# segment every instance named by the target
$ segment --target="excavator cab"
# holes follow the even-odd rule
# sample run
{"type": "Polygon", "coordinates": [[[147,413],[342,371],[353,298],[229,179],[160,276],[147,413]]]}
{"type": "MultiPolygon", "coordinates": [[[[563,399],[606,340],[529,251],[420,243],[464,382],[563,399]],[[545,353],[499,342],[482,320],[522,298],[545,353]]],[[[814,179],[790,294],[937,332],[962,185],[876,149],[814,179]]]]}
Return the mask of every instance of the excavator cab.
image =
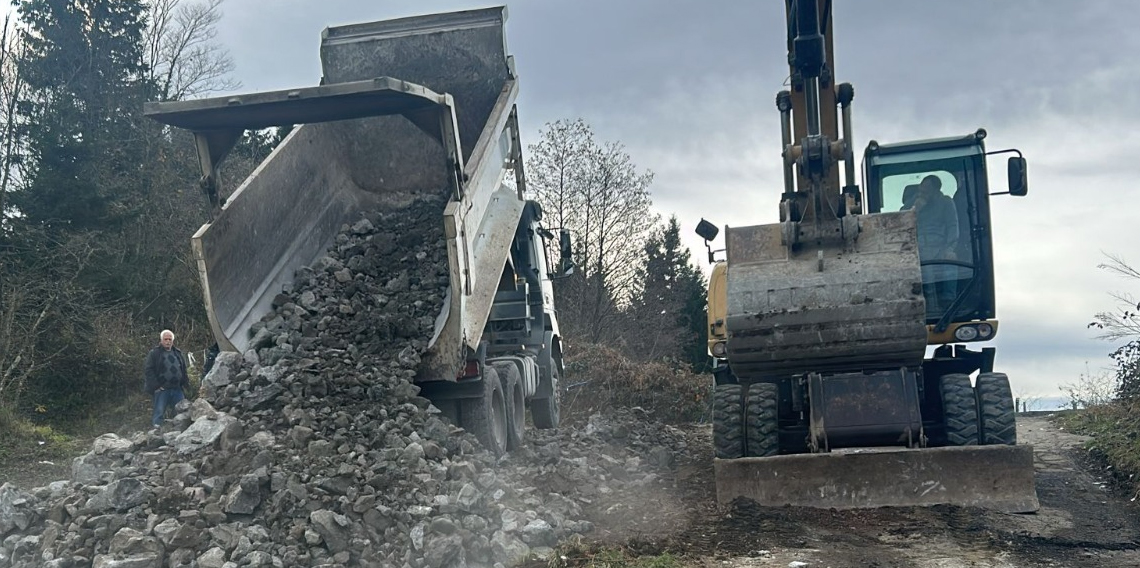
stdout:
{"type": "MultiPolygon", "coordinates": [[[[869,143],[864,153],[863,170],[868,211],[874,213],[915,210],[922,284],[929,345],[937,345],[958,342],[979,342],[992,340],[996,334],[994,278],[989,199],[990,191],[986,167],[985,130],[980,129],[970,135],[894,144],[869,143]]],[[[1027,193],[1024,157],[1010,157],[1008,194],[1023,196],[1027,193]]]]}

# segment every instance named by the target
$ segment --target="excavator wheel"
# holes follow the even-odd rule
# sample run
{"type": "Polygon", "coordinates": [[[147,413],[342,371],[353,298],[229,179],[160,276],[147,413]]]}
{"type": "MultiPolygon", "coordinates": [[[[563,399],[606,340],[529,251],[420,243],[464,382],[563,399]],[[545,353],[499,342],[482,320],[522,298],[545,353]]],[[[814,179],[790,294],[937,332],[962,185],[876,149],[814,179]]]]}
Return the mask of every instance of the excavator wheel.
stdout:
{"type": "Polygon", "coordinates": [[[713,439],[716,457],[723,459],[736,459],[744,456],[744,444],[745,440],[742,416],[742,386],[738,384],[715,385],[713,404],[713,439]]]}
{"type": "Polygon", "coordinates": [[[558,370],[559,362],[555,360],[551,362],[552,395],[547,398],[533,398],[530,402],[531,414],[535,427],[541,429],[548,429],[557,428],[560,422],[559,393],[559,385],[560,375],[558,370]]]}
{"type": "Polygon", "coordinates": [[[489,366],[484,368],[482,380],[484,387],[482,396],[478,398],[465,399],[460,402],[461,420],[464,428],[475,436],[484,446],[496,456],[502,456],[507,450],[508,427],[507,406],[501,381],[495,369],[489,366]]]}
{"type": "Polygon", "coordinates": [[[984,445],[1017,445],[1014,403],[1007,375],[1003,373],[980,373],[977,379],[976,390],[980,429],[980,443],[984,445]]]}
{"type": "Polygon", "coordinates": [[[940,381],[947,445],[952,446],[966,446],[978,444],[978,414],[974,391],[968,375],[962,374],[948,374],[941,377],[940,381]]]}
{"type": "Polygon", "coordinates": [[[525,395],[518,367],[514,363],[503,361],[493,365],[502,383],[507,404],[507,450],[512,451],[520,447],[525,439],[525,395]]]}
{"type": "Polygon", "coordinates": [[[778,418],[777,411],[778,388],[776,384],[768,383],[756,383],[749,386],[745,416],[746,430],[746,455],[750,457],[764,457],[779,454],[778,418]]]}

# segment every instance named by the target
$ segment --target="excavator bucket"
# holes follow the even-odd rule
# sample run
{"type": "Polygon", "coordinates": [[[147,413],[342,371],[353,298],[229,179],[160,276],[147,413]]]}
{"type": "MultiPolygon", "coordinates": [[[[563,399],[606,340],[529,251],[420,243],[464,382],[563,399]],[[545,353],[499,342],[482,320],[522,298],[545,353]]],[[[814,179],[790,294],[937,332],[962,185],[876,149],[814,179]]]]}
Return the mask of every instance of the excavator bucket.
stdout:
{"type": "Polygon", "coordinates": [[[926,348],[925,305],[922,293],[914,213],[908,211],[848,217],[846,229],[857,232],[850,240],[832,239],[822,246],[805,243],[789,252],[782,223],[734,228],[726,230],[728,358],[736,376],[750,378],[774,373],[787,374],[822,372],[865,364],[881,368],[914,367],[921,363],[926,348]]]}
{"type": "Polygon", "coordinates": [[[800,506],[818,508],[848,509],[893,506],[925,506],[941,504],[983,508],[1012,513],[1026,513],[1038,510],[1039,504],[1035,490],[1032,446],[1013,446],[995,445],[916,449],[882,448],[838,450],[830,453],[789,455],[725,460],[717,459],[714,464],[718,503],[725,506],[742,497],[766,506],[800,506]]]}

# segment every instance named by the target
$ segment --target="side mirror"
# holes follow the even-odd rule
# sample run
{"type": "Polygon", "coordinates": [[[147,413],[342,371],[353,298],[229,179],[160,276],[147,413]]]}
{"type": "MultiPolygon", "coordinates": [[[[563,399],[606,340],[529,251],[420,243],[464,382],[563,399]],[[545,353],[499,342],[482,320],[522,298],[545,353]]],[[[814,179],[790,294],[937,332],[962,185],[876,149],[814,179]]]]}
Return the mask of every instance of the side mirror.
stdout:
{"type": "Polygon", "coordinates": [[[1027,166],[1027,162],[1025,158],[1018,156],[1008,158],[1008,182],[1009,194],[1015,196],[1026,196],[1028,191],[1027,166]]]}
{"type": "Polygon", "coordinates": [[[702,218],[697,227],[696,228],[696,233],[706,241],[714,240],[719,233],[719,228],[713,224],[702,218]]]}
{"type": "Polygon", "coordinates": [[[719,228],[715,225],[702,218],[697,227],[696,228],[696,232],[705,242],[706,249],[708,254],[708,260],[710,264],[715,263],[714,252],[709,243],[711,241],[716,238],[719,233],[719,228]]]}
{"type": "Polygon", "coordinates": [[[565,229],[560,229],[560,258],[564,259],[568,259],[572,257],[572,249],[571,236],[569,230],[565,229]]]}
{"type": "Polygon", "coordinates": [[[560,254],[559,267],[558,271],[560,276],[568,276],[574,273],[575,267],[572,257],[573,252],[570,231],[566,229],[560,229],[559,240],[560,254]]]}

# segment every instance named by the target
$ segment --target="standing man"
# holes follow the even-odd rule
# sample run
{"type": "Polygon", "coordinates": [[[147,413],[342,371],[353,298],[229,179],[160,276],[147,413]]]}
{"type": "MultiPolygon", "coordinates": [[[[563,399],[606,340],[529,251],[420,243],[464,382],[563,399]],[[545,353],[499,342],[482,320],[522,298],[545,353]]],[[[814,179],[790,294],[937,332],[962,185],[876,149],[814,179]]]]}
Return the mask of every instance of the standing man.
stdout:
{"type": "Polygon", "coordinates": [[[147,356],[145,366],[145,390],[153,396],[153,409],[152,424],[156,429],[162,425],[167,407],[173,407],[184,398],[184,391],[190,387],[186,363],[181,351],[173,346],[174,334],[169,330],[163,330],[160,334],[160,344],[152,349],[147,356]]]}

